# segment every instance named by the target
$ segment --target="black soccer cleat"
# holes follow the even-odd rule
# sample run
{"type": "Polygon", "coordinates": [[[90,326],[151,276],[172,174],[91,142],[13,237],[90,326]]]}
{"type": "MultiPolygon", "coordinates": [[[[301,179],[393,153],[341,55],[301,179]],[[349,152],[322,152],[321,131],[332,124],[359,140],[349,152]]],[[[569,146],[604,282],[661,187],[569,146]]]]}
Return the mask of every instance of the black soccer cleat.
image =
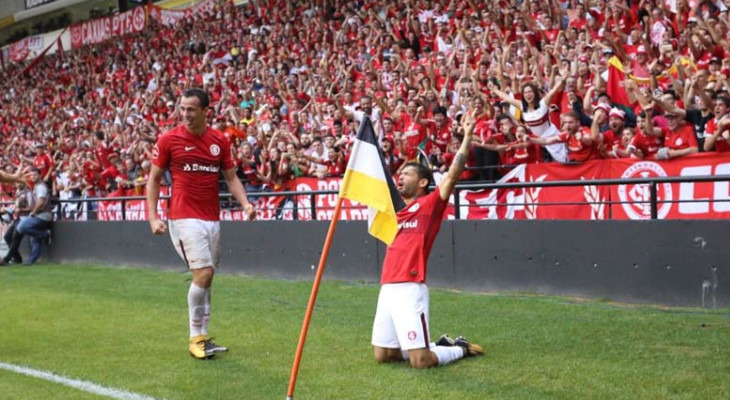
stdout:
{"type": "Polygon", "coordinates": [[[442,334],[435,343],[436,346],[440,346],[451,347],[455,345],[455,340],[452,338],[447,334],[442,334]]]}
{"type": "Polygon", "coordinates": [[[482,347],[476,344],[471,343],[465,338],[459,335],[454,341],[454,345],[461,347],[464,351],[464,357],[470,357],[484,354],[484,351],[482,347]]]}

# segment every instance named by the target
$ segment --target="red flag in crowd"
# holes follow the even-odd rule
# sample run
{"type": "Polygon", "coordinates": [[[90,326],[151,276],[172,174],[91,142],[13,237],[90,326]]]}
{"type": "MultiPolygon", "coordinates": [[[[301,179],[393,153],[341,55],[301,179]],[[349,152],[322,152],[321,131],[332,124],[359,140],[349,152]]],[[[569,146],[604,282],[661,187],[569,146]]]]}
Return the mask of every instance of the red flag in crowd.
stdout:
{"type": "Polygon", "coordinates": [[[608,60],[608,72],[607,87],[606,91],[614,104],[621,105],[629,108],[633,108],[625,88],[624,83],[625,77],[624,68],[620,60],[615,55],[608,60]]]}

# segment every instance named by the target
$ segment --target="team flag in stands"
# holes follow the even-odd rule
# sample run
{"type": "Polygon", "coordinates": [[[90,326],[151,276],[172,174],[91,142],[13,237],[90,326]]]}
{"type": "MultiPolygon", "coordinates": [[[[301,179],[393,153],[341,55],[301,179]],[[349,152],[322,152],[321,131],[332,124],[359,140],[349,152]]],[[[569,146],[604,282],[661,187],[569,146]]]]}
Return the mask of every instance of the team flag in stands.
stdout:
{"type": "Polygon", "coordinates": [[[385,163],[377,143],[372,124],[369,118],[365,116],[361,123],[342,182],[339,196],[358,202],[369,207],[368,232],[372,235],[387,244],[391,244],[398,230],[396,212],[405,207],[405,203],[398,193],[392,178],[385,168],[385,163]]]}
{"type": "MultiPolygon", "coordinates": [[[[618,57],[613,56],[608,60],[607,79],[607,86],[606,93],[610,96],[611,100],[614,104],[626,109],[632,109],[634,104],[630,102],[624,84],[626,77],[623,65],[618,57]]],[[[656,78],[659,88],[666,88],[671,82],[670,76],[677,79],[679,73],[677,65],[673,65],[656,78]]],[[[695,64],[687,57],[680,57],[680,64],[694,72],[697,68],[695,64]]],[[[650,78],[645,78],[629,75],[629,78],[634,81],[640,86],[649,86],[651,82],[650,78]]]]}
{"type": "Polygon", "coordinates": [[[606,92],[614,104],[631,108],[632,103],[630,101],[625,88],[624,83],[625,77],[624,68],[620,60],[616,56],[612,56],[608,61],[608,75],[606,92]]]}

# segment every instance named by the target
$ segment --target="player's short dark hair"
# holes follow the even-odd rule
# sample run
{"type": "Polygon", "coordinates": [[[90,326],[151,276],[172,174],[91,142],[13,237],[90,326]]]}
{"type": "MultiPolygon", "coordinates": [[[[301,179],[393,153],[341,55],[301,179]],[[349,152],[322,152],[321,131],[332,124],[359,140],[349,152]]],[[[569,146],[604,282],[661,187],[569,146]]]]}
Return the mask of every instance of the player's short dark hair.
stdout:
{"type": "Polygon", "coordinates": [[[724,103],[726,107],[730,107],[730,97],[724,96],[718,96],[716,100],[717,102],[718,100],[724,103]]]}
{"type": "Polygon", "coordinates": [[[194,97],[198,98],[201,108],[205,109],[209,106],[210,102],[208,94],[203,90],[199,88],[191,88],[183,91],[183,97],[194,97]]]}
{"type": "Polygon", "coordinates": [[[428,192],[430,186],[434,183],[434,179],[432,171],[426,166],[418,162],[409,162],[403,167],[411,167],[416,168],[419,180],[422,179],[428,179],[428,185],[425,192],[428,192]]]}

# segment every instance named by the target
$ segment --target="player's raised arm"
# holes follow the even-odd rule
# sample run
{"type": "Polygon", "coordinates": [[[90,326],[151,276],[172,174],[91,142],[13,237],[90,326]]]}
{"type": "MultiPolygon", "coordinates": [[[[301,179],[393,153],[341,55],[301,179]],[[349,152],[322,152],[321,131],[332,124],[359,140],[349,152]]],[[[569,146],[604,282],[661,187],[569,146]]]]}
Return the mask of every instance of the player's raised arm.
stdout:
{"type": "Polygon", "coordinates": [[[475,121],[471,112],[464,114],[461,125],[463,129],[464,135],[460,147],[455,156],[453,162],[446,175],[439,185],[440,197],[444,200],[448,199],[460,175],[464,169],[470,151],[472,135],[475,121]]]}

